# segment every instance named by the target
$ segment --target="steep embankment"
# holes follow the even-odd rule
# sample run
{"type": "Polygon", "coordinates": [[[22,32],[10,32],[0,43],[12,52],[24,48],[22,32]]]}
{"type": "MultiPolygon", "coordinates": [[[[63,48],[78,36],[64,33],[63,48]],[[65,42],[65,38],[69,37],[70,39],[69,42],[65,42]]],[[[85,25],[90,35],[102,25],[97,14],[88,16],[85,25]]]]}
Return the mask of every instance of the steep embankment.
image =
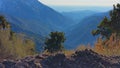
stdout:
{"type": "Polygon", "coordinates": [[[23,59],[14,61],[10,60],[5,60],[0,63],[0,68],[21,68],[19,67],[26,68],[119,68],[120,66],[120,58],[119,56],[115,57],[107,57],[100,55],[96,53],[91,50],[87,50],[87,49],[83,51],[76,51],[75,54],[74,54],[70,57],[68,57],[63,54],[49,55],[50,56],[43,54],[45,55],[42,55],[30,56],[23,59]]]}

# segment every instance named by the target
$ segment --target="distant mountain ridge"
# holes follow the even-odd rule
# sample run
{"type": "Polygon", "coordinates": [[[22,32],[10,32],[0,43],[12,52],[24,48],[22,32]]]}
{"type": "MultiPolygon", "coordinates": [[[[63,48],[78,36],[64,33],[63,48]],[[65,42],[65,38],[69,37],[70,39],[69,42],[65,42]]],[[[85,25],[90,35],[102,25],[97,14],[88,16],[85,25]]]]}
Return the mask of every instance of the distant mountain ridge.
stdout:
{"type": "Polygon", "coordinates": [[[94,37],[91,32],[93,32],[91,31],[97,28],[97,24],[98,26],[99,24],[103,19],[105,16],[109,17],[109,12],[101,12],[103,13],[98,13],[88,16],[83,19],[77,24],[71,27],[73,29],[69,29],[67,33],[67,39],[65,44],[67,45],[65,46],[71,49],[73,49],[77,47],[82,44],[85,45],[89,44],[92,45],[96,42],[96,38],[98,37],[94,37]]]}
{"type": "MultiPolygon", "coordinates": [[[[35,26],[36,26],[34,29],[36,28],[37,31],[38,28],[36,27],[42,28],[40,29],[44,29],[44,27],[51,29],[49,30],[54,30],[54,28],[54,27],[58,29],[62,29],[62,26],[64,26],[68,25],[70,21],[59,13],[48,7],[39,2],[40,1],[35,0],[27,1],[29,0],[23,1],[25,0],[17,0],[13,1],[9,0],[0,0],[0,1],[2,4],[0,11],[2,13],[12,17],[17,18],[17,20],[21,21],[21,22],[20,26],[21,24],[25,24],[24,22],[32,22],[27,26],[29,24],[26,24],[27,27],[29,27],[29,29],[28,29],[29,31],[31,27],[30,28],[29,26],[35,26]],[[53,28],[49,28],[52,26],[53,28]],[[32,23],[33,21],[34,23],[34,24],[32,23]],[[39,27],[40,26],[42,27],[39,27]]],[[[41,32],[35,31],[39,33],[41,32]]],[[[23,25],[22,27],[24,27],[23,25]]]]}
{"type": "Polygon", "coordinates": [[[2,15],[6,17],[8,21],[12,24],[12,29],[17,32],[21,32],[31,36],[38,36],[35,38],[39,38],[39,36],[45,37],[52,31],[64,31],[64,29],[68,27],[73,23],[72,20],[69,19],[65,17],[61,14],[49,7],[41,3],[37,0],[13,0],[15,1],[9,0],[0,0],[0,15],[2,15]]]}
{"type": "Polygon", "coordinates": [[[17,0],[13,1],[9,0],[0,0],[0,15],[2,15],[6,17],[8,21],[12,24],[12,30],[16,32],[24,33],[29,37],[33,38],[35,41],[37,45],[36,47],[38,50],[44,45],[44,41],[48,34],[52,31],[61,31],[65,32],[66,38],[67,39],[65,43],[65,47],[68,49],[73,49],[77,47],[78,45],[83,44],[91,43],[95,42],[95,36],[94,38],[91,34],[91,30],[96,28],[96,27],[101,20],[102,20],[104,16],[108,15],[108,12],[104,13],[100,13],[96,11],[84,11],[74,12],[66,13],[68,12],[62,13],[60,13],[47,6],[43,4],[37,0],[17,0]]]}
{"type": "Polygon", "coordinates": [[[85,17],[90,16],[97,13],[101,13],[100,12],[89,10],[82,10],[80,11],[76,11],[66,12],[62,12],[63,15],[69,18],[73,19],[75,24],[79,23],[79,22],[85,18],[85,17]]]}

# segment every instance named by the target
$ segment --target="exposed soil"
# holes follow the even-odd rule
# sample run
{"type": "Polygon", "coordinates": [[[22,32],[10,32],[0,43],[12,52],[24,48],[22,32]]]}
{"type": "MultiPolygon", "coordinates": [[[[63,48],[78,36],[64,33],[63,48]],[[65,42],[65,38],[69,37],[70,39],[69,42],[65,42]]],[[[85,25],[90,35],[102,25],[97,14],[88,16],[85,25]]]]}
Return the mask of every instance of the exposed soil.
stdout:
{"type": "Polygon", "coordinates": [[[72,56],[68,58],[68,56],[67,58],[64,54],[48,55],[50,56],[43,54],[44,55],[29,56],[19,60],[7,60],[1,61],[0,66],[0,68],[120,68],[120,56],[111,57],[107,57],[102,55],[100,55],[96,53],[91,50],[85,49],[87,50],[81,51],[76,51],[75,54],[71,55],[72,56]]]}

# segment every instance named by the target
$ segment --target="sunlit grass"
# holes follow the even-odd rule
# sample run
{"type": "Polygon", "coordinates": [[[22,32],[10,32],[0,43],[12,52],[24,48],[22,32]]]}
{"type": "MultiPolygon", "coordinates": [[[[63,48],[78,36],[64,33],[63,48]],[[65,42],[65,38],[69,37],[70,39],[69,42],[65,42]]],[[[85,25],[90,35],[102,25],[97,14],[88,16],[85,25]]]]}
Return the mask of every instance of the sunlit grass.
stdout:
{"type": "Polygon", "coordinates": [[[11,31],[9,28],[4,30],[1,29],[0,32],[0,58],[20,58],[24,57],[28,55],[33,55],[34,53],[35,45],[33,41],[28,39],[25,39],[24,36],[16,34],[14,33],[11,37],[10,33],[11,31]]]}

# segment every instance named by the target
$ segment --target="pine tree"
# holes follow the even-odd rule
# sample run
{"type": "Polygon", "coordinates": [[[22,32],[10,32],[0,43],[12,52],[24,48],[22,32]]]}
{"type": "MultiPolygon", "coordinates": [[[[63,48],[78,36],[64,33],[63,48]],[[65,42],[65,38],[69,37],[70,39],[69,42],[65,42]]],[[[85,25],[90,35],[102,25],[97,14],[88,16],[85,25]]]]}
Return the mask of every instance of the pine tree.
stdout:
{"type": "Polygon", "coordinates": [[[44,49],[45,50],[46,50],[51,53],[61,51],[64,49],[63,44],[65,40],[64,33],[62,32],[51,32],[49,36],[51,37],[47,39],[46,39],[45,43],[46,45],[44,49]]]}
{"type": "Polygon", "coordinates": [[[113,34],[111,33],[116,33],[116,36],[120,36],[120,4],[115,5],[117,6],[113,5],[113,9],[114,10],[110,11],[110,19],[106,17],[104,18],[102,22],[98,25],[97,30],[93,30],[92,33],[95,37],[95,35],[100,35],[98,34],[102,35],[103,38],[109,39],[109,37],[113,34]]]}

